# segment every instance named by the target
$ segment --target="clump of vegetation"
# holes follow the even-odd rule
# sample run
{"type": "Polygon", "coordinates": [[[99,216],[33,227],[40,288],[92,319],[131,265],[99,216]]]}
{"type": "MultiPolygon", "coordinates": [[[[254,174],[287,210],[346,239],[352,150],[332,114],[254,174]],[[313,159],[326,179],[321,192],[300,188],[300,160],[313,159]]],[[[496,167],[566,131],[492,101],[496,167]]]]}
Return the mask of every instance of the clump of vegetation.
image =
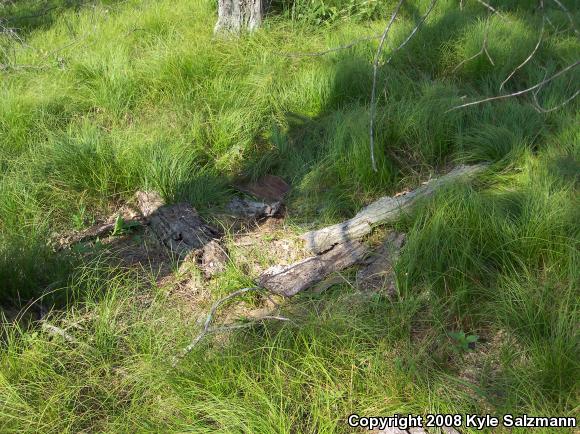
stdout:
{"type": "MultiPolygon", "coordinates": [[[[543,27],[542,43],[502,88],[506,94],[531,87],[576,61],[580,43],[572,27],[580,18],[573,1],[549,2],[490,2],[500,15],[473,1],[440,0],[414,37],[385,64],[429,7],[430,1],[405,2],[384,47],[377,79],[376,149],[378,173],[370,167],[369,111],[377,38],[321,55],[310,55],[382,32],[397,2],[309,1],[274,4],[260,31],[236,39],[214,38],[215,4],[209,0],[99,1],[92,3],[23,0],[0,3],[0,304],[19,308],[38,297],[57,308],[47,318],[74,336],[74,343],[17,321],[4,321],[0,353],[0,430],[4,432],[155,431],[348,432],[344,419],[349,413],[373,414],[453,412],[573,415],[578,403],[578,181],[579,155],[578,99],[569,99],[580,86],[577,68],[525,95],[452,111],[459,104],[499,94],[502,83],[534,50],[543,27]],[[170,359],[199,332],[195,320],[151,270],[135,270],[112,265],[102,255],[56,254],[50,243],[55,234],[83,228],[141,190],[158,190],[168,202],[187,201],[206,217],[230,200],[232,181],[276,173],[293,185],[287,203],[288,234],[341,220],[378,197],[403,191],[458,163],[488,162],[487,174],[473,182],[445,188],[395,225],[409,237],[396,267],[397,297],[360,297],[349,279],[320,295],[306,293],[295,297],[292,322],[265,323],[201,343],[173,370],[170,359]],[[449,340],[451,330],[470,332],[455,338],[459,354],[449,340]]],[[[248,272],[232,263],[211,285],[210,299],[248,285],[248,272]]],[[[115,226],[117,234],[131,230],[121,217],[115,226]]]]}

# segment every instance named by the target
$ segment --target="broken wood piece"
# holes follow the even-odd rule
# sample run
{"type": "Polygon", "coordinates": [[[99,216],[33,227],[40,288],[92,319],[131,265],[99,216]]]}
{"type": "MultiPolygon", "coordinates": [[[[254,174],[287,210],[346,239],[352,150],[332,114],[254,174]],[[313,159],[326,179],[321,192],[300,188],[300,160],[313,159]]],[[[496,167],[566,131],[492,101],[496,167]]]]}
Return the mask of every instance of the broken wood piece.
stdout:
{"type": "Polygon", "coordinates": [[[258,279],[258,284],[262,287],[274,293],[288,297],[292,296],[303,290],[308,288],[324,279],[327,275],[353,265],[360,261],[365,255],[366,249],[364,245],[355,240],[347,243],[338,245],[323,254],[307,258],[303,260],[287,266],[273,266],[266,270],[258,279]]]}
{"type": "Polygon", "coordinates": [[[41,326],[42,330],[53,336],[58,336],[62,338],[67,342],[72,343],[77,343],[77,340],[71,335],[61,328],[48,323],[43,321],[41,326]]]}
{"type": "Polygon", "coordinates": [[[396,289],[395,285],[394,266],[407,236],[403,233],[391,232],[377,251],[372,254],[368,259],[368,265],[357,272],[356,277],[356,282],[359,289],[366,291],[377,291],[384,290],[390,296],[394,295],[396,289]]]}
{"type": "Polygon", "coordinates": [[[75,244],[86,242],[93,239],[99,238],[103,238],[109,236],[113,231],[114,227],[114,223],[100,223],[84,230],[83,231],[70,234],[70,235],[61,237],[58,241],[58,250],[68,248],[75,244]]]}
{"type": "Polygon", "coordinates": [[[252,201],[236,197],[235,196],[227,206],[227,211],[236,216],[249,219],[259,219],[276,216],[281,209],[281,202],[275,202],[271,204],[260,202],[252,201]]]}
{"type": "Polygon", "coordinates": [[[212,240],[203,247],[202,250],[200,267],[204,273],[204,277],[208,279],[219,273],[224,271],[228,258],[228,257],[223,247],[216,241],[212,240]]]}
{"type": "Polygon", "coordinates": [[[143,223],[141,215],[129,206],[125,205],[108,217],[106,221],[95,224],[89,228],[79,231],[74,231],[62,236],[58,240],[58,248],[59,250],[71,247],[76,244],[83,243],[97,239],[102,239],[108,237],[114,233],[117,218],[120,216],[123,220],[125,224],[133,226],[138,226],[143,223]]]}
{"type": "Polygon", "coordinates": [[[280,177],[272,175],[266,175],[256,180],[258,181],[244,184],[238,184],[233,187],[237,188],[240,191],[254,196],[261,199],[269,201],[281,201],[290,189],[290,186],[280,177]]]}
{"type": "Polygon", "coordinates": [[[371,232],[373,226],[397,220],[403,214],[409,210],[417,201],[430,195],[437,189],[450,182],[459,178],[473,176],[483,170],[486,166],[482,164],[470,166],[461,165],[450,172],[402,196],[396,197],[385,196],[367,206],[352,218],[344,222],[317,230],[308,232],[301,237],[306,241],[306,247],[314,253],[321,253],[330,249],[336,244],[349,242],[363,237],[371,232]]]}
{"type": "Polygon", "coordinates": [[[148,218],[154,212],[165,204],[165,202],[162,197],[158,193],[153,191],[149,192],[138,191],[135,195],[135,199],[138,207],[144,217],[148,218]]]}
{"type": "Polygon", "coordinates": [[[147,193],[138,192],[136,196],[140,210],[155,234],[162,244],[182,258],[190,252],[201,248],[219,236],[219,232],[214,228],[206,224],[191,205],[187,203],[179,203],[172,205],[165,205],[159,194],[152,192],[147,193]]]}

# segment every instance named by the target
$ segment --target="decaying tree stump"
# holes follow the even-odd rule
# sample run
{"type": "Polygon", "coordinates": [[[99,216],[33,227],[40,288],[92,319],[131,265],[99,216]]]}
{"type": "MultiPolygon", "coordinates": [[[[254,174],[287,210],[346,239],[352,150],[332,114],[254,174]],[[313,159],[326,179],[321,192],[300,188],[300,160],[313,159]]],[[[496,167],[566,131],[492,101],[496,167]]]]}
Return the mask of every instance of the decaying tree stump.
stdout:
{"type": "Polygon", "coordinates": [[[404,195],[397,197],[386,196],[381,198],[364,208],[353,218],[341,223],[318,230],[306,233],[302,237],[306,242],[306,248],[315,253],[322,253],[341,243],[347,243],[353,240],[359,239],[371,232],[373,226],[394,221],[407,211],[421,199],[432,194],[435,190],[448,183],[461,177],[472,176],[482,171],[486,165],[462,166],[456,168],[449,173],[418,188],[404,195]]]}
{"type": "Polygon", "coordinates": [[[232,33],[236,34],[245,29],[251,32],[258,28],[261,25],[263,13],[262,0],[218,0],[218,20],[214,29],[214,33],[232,33]]]}
{"type": "Polygon", "coordinates": [[[288,297],[292,296],[303,290],[308,288],[324,279],[329,274],[343,269],[353,265],[358,262],[364,257],[366,250],[365,246],[356,240],[345,244],[338,245],[323,254],[307,258],[296,263],[286,266],[275,266],[268,269],[258,278],[258,285],[274,293],[288,297]]]}
{"type": "Polygon", "coordinates": [[[179,256],[183,257],[192,251],[200,249],[219,236],[219,232],[214,228],[206,224],[191,205],[186,203],[180,203],[172,205],[163,205],[163,201],[157,193],[149,193],[139,192],[136,197],[140,209],[154,233],[164,245],[179,256]]]}

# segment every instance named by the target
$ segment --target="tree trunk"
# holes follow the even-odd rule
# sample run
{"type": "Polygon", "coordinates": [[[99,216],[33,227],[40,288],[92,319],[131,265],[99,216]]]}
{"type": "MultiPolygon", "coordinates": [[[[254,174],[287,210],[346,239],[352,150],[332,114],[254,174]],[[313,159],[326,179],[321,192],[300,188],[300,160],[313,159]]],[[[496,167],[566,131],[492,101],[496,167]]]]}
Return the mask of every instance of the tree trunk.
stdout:
{"type": "Polygon", "coordinates": [[[218,0],[218,20],[214,29],[214,33],[239,33],[245,29],[251,32],[258,28],[261,24],[263,12],[262,4],[262,0],[218,0]]]}

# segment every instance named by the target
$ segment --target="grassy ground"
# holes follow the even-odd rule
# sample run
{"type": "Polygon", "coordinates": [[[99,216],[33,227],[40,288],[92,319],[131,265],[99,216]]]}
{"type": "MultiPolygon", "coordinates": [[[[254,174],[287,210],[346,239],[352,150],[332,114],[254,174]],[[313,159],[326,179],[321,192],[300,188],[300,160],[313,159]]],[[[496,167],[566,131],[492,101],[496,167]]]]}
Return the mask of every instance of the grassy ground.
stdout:
{"type": "MultiPolygon", "coordinates": [[[[414,39],[379,71],[377,125],[378,174],[370,168],[368,128],[372,65],[377,42],[369,41],[322,56],[290,56],[286,53],[317,51],[381,32],[395,3],[355,2],[296,2],[293,8],[278,3],[259,32],[233,41],[212,38],[216,7],[205,0],[146,0],[88,3],[27,1],[0,6],[1,25],[18,29],[21,40],[0,35],[0,300],[7,306],[20,306],[49,288],[60,309],[48,318],[75,334],[76,344],[51,338],[34,327],[5,323],[0,358],[0,429],[4,432],[141,432],[145,431],[304,432],[346,432],[346,415],[438,412],[515,413],[569,416],[578,413],[578,187],[580,131],[577,99],[551,113],[538,113],[530,95],[449,112],[458,103],[497,94],[502,80],[529,55],[538,40],[542,17],[534,2],[501,2],[502,16],[492,15],[480,3],[441,0],[414,39]],[[140,189],[158,189],[169,202],[186,200],[209,217],[232,196],[231,181],[274,172],[291,182],[286,236],[342,219],[377,197],[412,187],[456,163],[490,162],[489,171],[478,180],[446,189],[394,226],[408,233],[408,243],[397,266],[398,297],[361,297],[349,280],[321,295],[305,294],[293,300],[294,323],[261,326],[204,343],[173,370],[170,360],[199,330],[165,285],[143,286],[144,271],[113,269],[101,260],[54,254],[48,243],[52,234],[85,227],[140,189]],[[458,350],[452,331],[480,336],[475,351],[458,350]],[[485,54],[457,66],[479,51],[487,31],[491,63],[485,54]]],[[[577,60],[580,44],[565,13],[554,2],[546,2],[545,35],[536,55],[505,85],[508,91],[523,89],[577,60]]],[[[576,68],[543,88],[537,99],[546,108],[557,106],[579,88],[580,76],[576,68]]],[[[406,37],[430,2],[416,1],[404,6],[385,49],[384,58],[406,37]]],[[[233,263],[210,287],[210,299],[248,284],[248,275],[233,263]]],[[[564,2],[570,11],[580,10],[577,1],[564,2]]]]}

